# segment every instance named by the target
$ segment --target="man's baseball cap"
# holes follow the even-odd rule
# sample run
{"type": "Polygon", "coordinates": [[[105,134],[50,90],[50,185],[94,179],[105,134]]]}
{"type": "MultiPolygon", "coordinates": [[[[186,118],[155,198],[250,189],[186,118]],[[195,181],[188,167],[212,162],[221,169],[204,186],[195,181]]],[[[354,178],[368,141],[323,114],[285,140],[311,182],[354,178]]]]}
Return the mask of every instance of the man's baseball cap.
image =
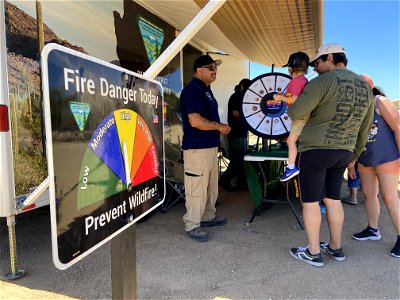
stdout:
{"type": "Polygon", "coordinates": [[[320,56],[325,55],[331,53],[344,53],[345,55],[345,50],[341,45],[334,43],[330,43],[324,45],[319,48],[317,53],[316,54],[312,59],[310,63],[310,66],[314,66],[315,64],[315,62],[320,56]]]}
{"type": "Polygon", "coordinates": [[[222,61],[218,59],[219,60],[215,60],[208,55],[203,55],[199,57],[194,61],[194,71],[198,70],[196,69],[205,66],[210,65],[213,63],[217,66],[221,65],[222,63],[222,61]]]}
{"type": "Polygon", "coordinates": [[[307,54],[299,51],[300,52],[293,53],[290,55],[287,63],[281,67],[289,67],[298,68],[305,67],[307,68],[309,64],[309,58],[307,54]]]}
{"type": "Polygon", "coordinates": [[[360,74],[360,76],[364,78],[369,84],[372,89],[375,87],[374,84],[373,80],[369,76],[364,74],[360,74]]]}

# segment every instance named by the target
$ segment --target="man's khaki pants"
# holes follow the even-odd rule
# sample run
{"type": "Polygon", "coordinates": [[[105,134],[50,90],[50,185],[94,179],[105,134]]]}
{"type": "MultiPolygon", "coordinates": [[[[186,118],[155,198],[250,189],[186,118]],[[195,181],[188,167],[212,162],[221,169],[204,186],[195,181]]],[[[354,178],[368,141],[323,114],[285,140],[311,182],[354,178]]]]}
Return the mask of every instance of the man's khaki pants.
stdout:
{"type": "Polygon", "coordinates": [[[218,195],[218,147],[213,148],[183,150],[184,160],[184,179],[186,203],[186,209],[187,211],[183,218],[185,225],[185,231],[189,231],[200,226],[200,222],[212,220],[215,216],[215,205],[218,195]]]}

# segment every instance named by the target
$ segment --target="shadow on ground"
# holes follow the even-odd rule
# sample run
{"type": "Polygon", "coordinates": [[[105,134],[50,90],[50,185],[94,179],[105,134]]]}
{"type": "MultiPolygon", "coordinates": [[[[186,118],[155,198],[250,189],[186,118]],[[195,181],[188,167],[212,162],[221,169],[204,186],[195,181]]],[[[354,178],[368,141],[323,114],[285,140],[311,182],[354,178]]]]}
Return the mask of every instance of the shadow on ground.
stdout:
{"type": "MultiPolygon", "coordinates": [[[[137,299],[213,299],[217,297],[232,299],[278,299],[282,298],[303,299],[399,299],[399,273],[400,261],[388,255],[395,242],[395,233],[386,210],[383,205],[380,221],[382,240],[361,242],[350,239],[351,235],[367,226],[361,194],[358,206],[344,205],[346,218],[343,235],[343,246],[348,259],[344,262],[337,262],[324,255],[325,264],[324,268],[317,268],[293,259],[289,254],[290,247],[306,245],[305,232],[301,230],[289,207],[285,205],[276,205],[265,211],[247,227],[253,208],[248,192],[228,193],[221,189],[218,212],[228,217],[229,222],[225,227],[208,229],[211,239],[206,243],[197,243],[187,238],[183,230],[182,217],[185,211],[183,202],[177,203],[165,213],[157,212],[145,222],[136,225],[137,245],[137,299]]],[[[82,299],[111,299],[110,258],[109,242],[69,269],[62,271],[55,268],[51,255],[50,216],[47,207],[17,216],[17,246],[19,267],[27,271],[26,276],[14,281],[0,280],[0,299],[36,299],[40,298],[55,299],[72,297],[82,299]]],[[[4,217],[0,221],[0,277],[10,270],[9,264],[7,226],[4,217]]],[[[326,242],[328,238],[326,218],[324,216],[320,238],[326,242]]],[[[342,190],[347,190],[345,181],[342,190]]]]}

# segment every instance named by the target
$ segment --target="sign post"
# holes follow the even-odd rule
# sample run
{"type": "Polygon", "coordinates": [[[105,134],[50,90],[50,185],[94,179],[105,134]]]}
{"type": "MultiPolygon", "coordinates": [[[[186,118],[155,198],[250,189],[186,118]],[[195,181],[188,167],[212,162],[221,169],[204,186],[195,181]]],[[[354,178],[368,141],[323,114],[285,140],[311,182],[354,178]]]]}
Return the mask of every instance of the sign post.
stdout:
{"type": "Polygon", "coordinates": [[[112,239],[110,248],[111,258],[111,273],[112,295],[112,299],[136,299],[136,229],[134,224],[128,228],[116,237],[112,239]]]}
{"type": "MultiPolygon", "coordinates": [[[[121,239],[117,236],[141,218],[161,205],[165,197],[165,190],[163,132],[163,95],[162,86],[156,81],[145,79],[140,75],[73,50],[54,44],[48,44],[44,49],[42,55],[42,70],[48,164],[52,236],[53,261],[57,268],[66,269],[111,239],[121,239]]],[[[135,239],[133,229],[123,233],[130,238],[128,242],[113,242],[111,253],[115,253],[114,244],[122,245],[121,253],[129,253],[130,264],[134,261],[135,239]]]]}

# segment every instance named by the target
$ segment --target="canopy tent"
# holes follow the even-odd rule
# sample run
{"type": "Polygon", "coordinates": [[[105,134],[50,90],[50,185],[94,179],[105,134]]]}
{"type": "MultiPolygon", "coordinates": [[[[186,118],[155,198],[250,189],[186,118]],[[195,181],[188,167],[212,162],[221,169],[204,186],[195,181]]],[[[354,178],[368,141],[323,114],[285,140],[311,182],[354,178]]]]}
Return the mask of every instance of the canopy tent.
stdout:
{"type": "Polygon", "coordinates": [[[222,52],[241,59],[268,65],[274,64],[278,66],[285,64],[289,55],[296,51],[303,51],[312,56],[323,42],[323,0],[317,0],[194,0],[161,0],[157,1],[135,0],[140,4],[172,25],[180,31],[192,27],[196,32],[191,38],[191,42],[201,50],[215,52],[222,52]],[[214,5],[214,10],[208,16],[203,16],[204,22],[200,25],[193,26],[191,22],[197,18],[200,10],[206,11],[207,7],[214,5]]]}

